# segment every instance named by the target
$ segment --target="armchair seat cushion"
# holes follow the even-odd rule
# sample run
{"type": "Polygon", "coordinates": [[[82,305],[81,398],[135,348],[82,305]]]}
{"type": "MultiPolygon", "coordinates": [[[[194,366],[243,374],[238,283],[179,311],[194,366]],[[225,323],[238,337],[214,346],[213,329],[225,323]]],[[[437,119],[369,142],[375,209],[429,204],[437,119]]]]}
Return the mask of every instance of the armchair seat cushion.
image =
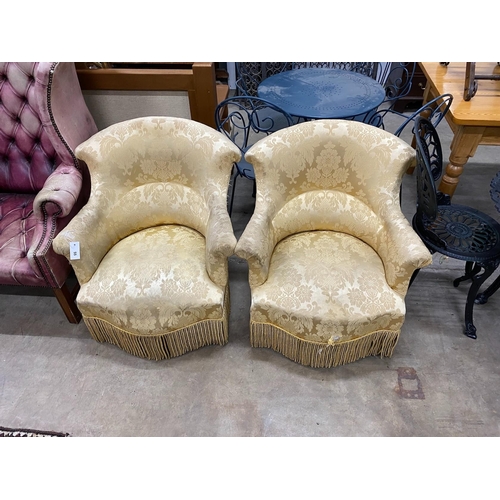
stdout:
{"type": "Polygon", "coordinates": [[[30,247],[36,222],[33,211],[34,194],[22,194],[0,193],[0,283],[7,285],[47,286],[45,280],[40,276],[35,274],[28,260],[28,251],[30,247]]]}
{"type": "Polygon", "coordinates": [[[78,306],[91,333],[96,340],[110,342],[133,354],[154,359],[161,359],[179,355],[191,349],[184,349],[174,344],[195,342],[190,329],[203,322],[206,333],[206,343],[226,343],[218,338],[222,333],[222,323],[227,321],[226,291],[211,280],[206,270],[205,239],[200,233],[188,227],[177,225],[160,225],[134,233],[116,243],[104,257],[92,278],[82,286],[77,299],[78,306]],[[183,340],[174,334],[179,332],[183,340]],[[147,343],[146,356],[143,348],[147,343]]]}
{"type": "Polygon", "coordinates": [[[310,231],[291,235],[277,244],[272,255],[267,282],[252,289],[251,317],[253,336],[264,335],[265,329],[256,324],[270,325],[269,336],[276,335],[272,325],[299,339],[331,346],[336,346],[367,335],[372,339],[376,332],[393,333],[392,338],[397,340],[405,315],[405,300],[387,284],[383,262],[379,256],[368,244],[349,234],[332,231],[310,231]]]}

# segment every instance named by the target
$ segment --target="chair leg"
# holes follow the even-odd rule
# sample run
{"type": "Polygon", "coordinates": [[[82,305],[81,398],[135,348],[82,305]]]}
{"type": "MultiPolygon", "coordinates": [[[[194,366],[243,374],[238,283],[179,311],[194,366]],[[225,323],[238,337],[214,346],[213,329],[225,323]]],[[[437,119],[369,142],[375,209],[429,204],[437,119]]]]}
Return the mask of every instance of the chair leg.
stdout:
{"type": "Polygon", "coordinates": [[[461,282],[469,280],[472,280],[477,273],[481,270],[481,266],[469,261],[467,261],[465,266],[465,270],[464,275],[458,278],[457,278],[453,281],[453,285],[454,287],[458,287],[461,282]]]}
{"type": "Polygon", "coordinates": [[[410,280],[408,287],[409,289],[416,278],[420,270],[421,269],[416,269],[413,273],[410,280]]]}
{"type": "Polygon", "coordinates": [[[481,268],[477,263],[474,267],[473,272],[477,267],[478,269],[472,277],[472,283],[468,292],[465,310],[465,329],[464,334],[470,338],[475,339],[477,338],[476,332],[476,328],[473,323],[473,310],[475,299],[480,288],[484,281],[492,274],[496,267],[492,266],[485,267],[483,272],[479,275],[478,272],[481,268]]]}
{"type": "Polygon", "coordinates": [[[233,207],[234,196],[235,190],[236,181],[239,174],[236,171],[235,175],[233,175],[232,187],[231,192],[231,197],[229,203],[229,212],[228,210],[229,216],[231,216],[233,207]]]}
{"type": "Polygon", "coordinates": [[[71,291],[66,283],[59,289],[57,288],[53,289],[56,297],[67,318],[70,323],[77,324],[80,322],[82,316],[76,304],[75,299],[80,287],[78,282],[72,291],[71,291]]]}
{"type": "Polygon", "coordinates": [[[488,300],[500,287],[500,274],[491,285],[483,292],[477,295],[475,299],[475,303],[478,304],[485,304],[488,300]]]}

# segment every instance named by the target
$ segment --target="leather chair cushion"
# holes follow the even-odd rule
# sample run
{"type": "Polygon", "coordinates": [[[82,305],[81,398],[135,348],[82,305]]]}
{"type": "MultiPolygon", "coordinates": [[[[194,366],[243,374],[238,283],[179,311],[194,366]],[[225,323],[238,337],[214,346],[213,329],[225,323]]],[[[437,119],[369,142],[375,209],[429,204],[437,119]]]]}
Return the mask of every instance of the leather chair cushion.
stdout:
{"type": "Polygon", "coordinates": [[[213,283],[206,270],[205,238],[195,230],[179,225],[160,225],[131,234],[114,245],[105,256],[90,281],[82,285],[77,300],[78,305],[84,317],[102,319],[127,332],[139,335],[161,335],[209,319],[223,319],[224,289],[213,283]]]}
{"type": "Polygon", "coordinates": [[[349,340],[380,330],[399,332],[404,321],[405,313],[405,300],[388,285],[382,261],[376,252],[368,245],[356,237],[344,233],[331,231],[311,231],[292,235],[278,243],[271,259],[268,280],[263,284],[252,289],[251,322],[273,324],[305,340],[332,344],[349,340]]]}

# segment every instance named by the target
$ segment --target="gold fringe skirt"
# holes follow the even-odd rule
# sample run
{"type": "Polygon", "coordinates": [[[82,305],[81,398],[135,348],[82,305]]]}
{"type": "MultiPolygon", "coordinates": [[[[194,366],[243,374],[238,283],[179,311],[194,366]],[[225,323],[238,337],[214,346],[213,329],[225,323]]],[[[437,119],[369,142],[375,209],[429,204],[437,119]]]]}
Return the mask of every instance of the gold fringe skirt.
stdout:
{"type": "Polygon", "coordinates": [[[270,324],[251,322],[250,329],[250,342],[252,347],[262,347],[269,348],[300,364],[317,368],[327,368],[347,364],[369,356],[391,357],[399,339],[400,331],[380,330],[355,339],[333,344],[322,343],[310,341],[299,338],[280,328],[270,324]]]}
{"type": "Polygon", "coordinates": [[[84,321],[93,339],[102,343],[106,342],[115,345],[126,352],[135,356],[147,359],[158,360],[173,358],[208,345],[225,345],[228,341],[229,292],[226,288],[222,319],[213,319],[203,320],[186,327],[177,330],[155,335],[140,335],[123,330],[103,319],[83,316],[84,321]]]}

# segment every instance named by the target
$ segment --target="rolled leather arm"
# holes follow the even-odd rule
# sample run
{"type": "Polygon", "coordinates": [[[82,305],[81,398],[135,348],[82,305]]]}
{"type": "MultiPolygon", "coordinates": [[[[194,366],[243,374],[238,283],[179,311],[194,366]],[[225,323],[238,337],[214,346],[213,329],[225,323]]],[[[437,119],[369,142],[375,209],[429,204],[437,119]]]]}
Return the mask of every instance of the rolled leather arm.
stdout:
{"type": "Polygon", "coordinates": [[[43,221],[47,215],[55,215],[62,218],[66,216],[70,213],[78,199],[82,185],[82,173],[73,166],[61,165],[48,177],[42,189],[35,198],[33,205],[34,214],[38,221],[43,221]]]}
{"type": "Polygon", "coordinates": [[[227,265],[227,259],[234,254],[234,250],[236,245],[236,239],[233,232],[231,221],[227,212],[226,206],[219,205],[212,208],[209,217],[207,224],[206,237],[206,261],[207,271],[211,279],[219,286],[224,287],[227,285],[228,276],[227,265]]]}
{"type": "Polygon", "coordinates": [[[271,257],[276,243],[274,229],[270,220],[267,215],[255,212],[238,242],[235,251],[236,255],[247,260],[249,267],[249,281],[251,287],[261,285],[266,281],[268,276],[271,257]]]}
{"type": "Polygon", "coordinates": [[[33,210],[36,222],[30,247],[28,253],[28,261],[36,274],[42,274],[49,285],[57,288],[63,284],[58,281],[53,268],[57,263],[51,254],[53,240],[60,230],[66,226],[70,219],[69,215],[76,211],[82,184],[82,173],[72,166],[61,165],[47,179],[42,189],[35,198],[33,205],[33,210]]]}

